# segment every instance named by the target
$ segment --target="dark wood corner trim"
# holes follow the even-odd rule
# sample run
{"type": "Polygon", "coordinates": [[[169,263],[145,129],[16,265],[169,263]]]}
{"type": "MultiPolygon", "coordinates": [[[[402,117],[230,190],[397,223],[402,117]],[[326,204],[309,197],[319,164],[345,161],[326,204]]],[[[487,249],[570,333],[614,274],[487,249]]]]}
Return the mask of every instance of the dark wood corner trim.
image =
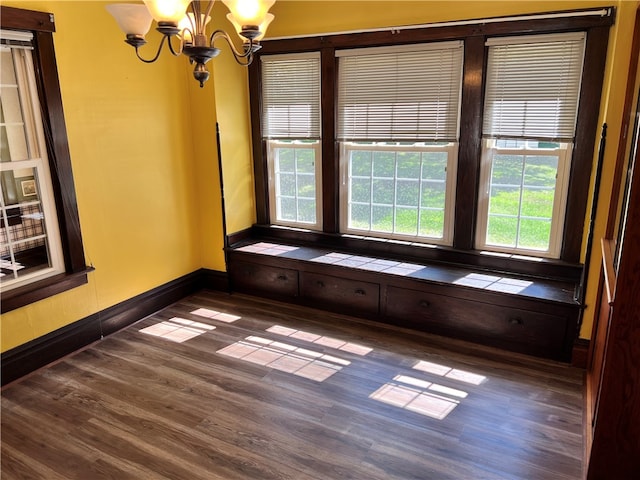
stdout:
{"type": "Polygon", "coordinates": [[[243,241],[250,239],[252,236],[253,227],[250,227],[243,230],[236,232],[227,235],[227,240],[226,245],[231,246],[235,245],[243,241]]]}
{"type": "Polygon", "coordinates": [[[203,288],[228,291],[227,273],[201,269],[174,280],[75,322],[43,336],[3,353],[1,357],[1,381],[3,386],[94,342],[131,324],[203,288]]]}
{"type": "Polygon", "coordinates": [[[588,359],[590,342],[588,339],[577,338],[574,342],[572,351],[571,360],[571,365],[578,368],[585,369],[587,368],[588,359]]]}

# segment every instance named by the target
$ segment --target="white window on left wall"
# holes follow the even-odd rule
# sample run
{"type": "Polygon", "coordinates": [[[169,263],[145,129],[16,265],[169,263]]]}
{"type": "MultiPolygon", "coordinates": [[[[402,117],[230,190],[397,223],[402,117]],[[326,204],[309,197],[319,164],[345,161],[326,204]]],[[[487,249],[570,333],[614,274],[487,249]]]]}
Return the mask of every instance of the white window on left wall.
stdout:
{"type": "Polygon", "coordinates": [[[2,30],[0,50],[1,65],[0,70],[0,255],[0,284],[3,291],[64,272],[65,270],[42,120],[32,56],[32,33],[2,30]]]}
{"type": "Polygon", "coordinates": [[[263,99],[262,103],[264,140],[267,145],[267,161],[269,176],[269,200],[272,223],[282,225],[321,231],[322,207],[321,168],[320,57],[318,52],[301,54],[266,55],[261,58],[263,99]]]}

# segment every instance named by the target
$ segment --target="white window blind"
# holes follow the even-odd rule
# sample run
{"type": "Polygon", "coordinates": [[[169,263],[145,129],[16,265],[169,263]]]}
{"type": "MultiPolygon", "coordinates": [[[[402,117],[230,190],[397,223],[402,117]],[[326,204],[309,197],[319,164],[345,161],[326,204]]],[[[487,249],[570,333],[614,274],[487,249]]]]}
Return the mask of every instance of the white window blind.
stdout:
{"type": "Polygon", "coordinates": [[[25,31],[0,30],[0,44],[8,47],[17,48],[22,48],[33,49],[33,33],[25,31]]]}
{"type": "Polygon", "coordinates": [[[338,84],[338,139],[352,141],[390,140],[407,141],[457,141],[463,58],[463,42],[455,41],[396,47],[387,47],[349,50],[338,52],[339,61],[338,84]]]}
{"type": "Polygon", "coordinates": [[[496,38],[486,41],[489,47],[483,128],[483,136],[493,138],[525,138],[572,142],[574,137],[583,63],[585,33],[576,33],[496,38]]]}
{"type": "Polygon", "coordinates": [[[274,55],[262,57],[262,94],[263,136],[267,138],[288,139],[320,139],[320,58],[319,53],[309,54],[274,55]]]}

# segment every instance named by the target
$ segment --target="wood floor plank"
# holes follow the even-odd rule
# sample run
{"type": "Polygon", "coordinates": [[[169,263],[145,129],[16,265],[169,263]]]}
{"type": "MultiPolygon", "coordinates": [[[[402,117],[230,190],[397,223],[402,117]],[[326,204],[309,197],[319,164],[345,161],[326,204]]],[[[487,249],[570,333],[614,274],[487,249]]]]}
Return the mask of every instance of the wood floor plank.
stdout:
{"type": "Polygon", "coordinates": [[[570,480],[580,478],[582,461],[582,372],[569,366],[343,316],[247,296],[201,291],[9,386],[2,390],[2,478],[154,479],[293,480],[428,480],[570,480]]]}

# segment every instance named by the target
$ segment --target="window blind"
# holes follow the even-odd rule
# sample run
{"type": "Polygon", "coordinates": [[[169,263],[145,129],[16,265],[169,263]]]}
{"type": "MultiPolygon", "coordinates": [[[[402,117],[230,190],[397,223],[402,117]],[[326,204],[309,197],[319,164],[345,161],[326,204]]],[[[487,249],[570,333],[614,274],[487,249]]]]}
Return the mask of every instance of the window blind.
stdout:
{"type": "Polygon", "coordinates": [[[309,54],[274,55],[261,57],[262,65],[262,118],[263,136],[267,138],[288,139],[320,139],[320,58],[319,53],[309,54]]]}
{"type": "Polygon", "coordinates": [[[32,32],[23,31],[5,30],[0,30],[0,45],[13,48],[22,48],[33,49],[33,36],[32,32]]]}
{"type": "Polygon", "coordinates": [[[564,34],[495,38],[487,41],[489,47],[483,128],[483,136],[495,138],[527,138],[558,141],[573,141],[581,81],[584,52],[585,34],[580,32],[564,34]]]}
{"type": "Polygon", "coordinates": [[[457,141],[463,58],[463,42],[455,41],[396,47],[384,47],[341,51],[336,54],[339,58],[338,75],[338,139],[354,141],[457,141]]]}

